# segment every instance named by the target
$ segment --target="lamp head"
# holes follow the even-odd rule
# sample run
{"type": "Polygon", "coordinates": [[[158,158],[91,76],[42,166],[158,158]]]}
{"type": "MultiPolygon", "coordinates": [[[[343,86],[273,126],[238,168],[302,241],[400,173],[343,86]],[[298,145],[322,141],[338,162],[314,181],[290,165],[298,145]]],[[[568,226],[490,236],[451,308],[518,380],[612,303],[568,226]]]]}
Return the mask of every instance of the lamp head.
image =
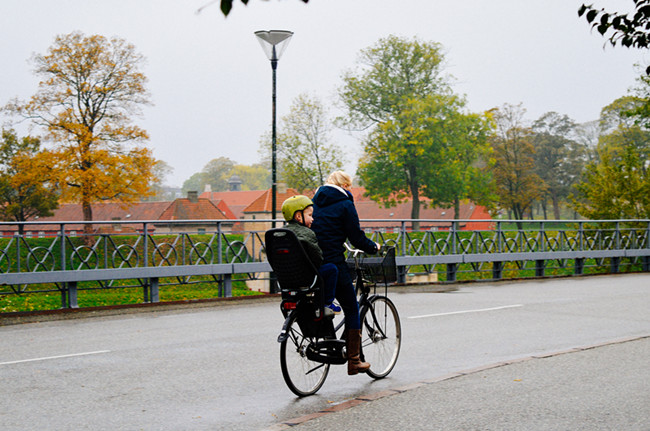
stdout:
{"type": "Polygon", "coordinates": [[[283,30],[271,30],[269,31],[256,31],[255,33],[261,46],[269,60],[277,62],[288,44],[294,32],[283,30]]]}

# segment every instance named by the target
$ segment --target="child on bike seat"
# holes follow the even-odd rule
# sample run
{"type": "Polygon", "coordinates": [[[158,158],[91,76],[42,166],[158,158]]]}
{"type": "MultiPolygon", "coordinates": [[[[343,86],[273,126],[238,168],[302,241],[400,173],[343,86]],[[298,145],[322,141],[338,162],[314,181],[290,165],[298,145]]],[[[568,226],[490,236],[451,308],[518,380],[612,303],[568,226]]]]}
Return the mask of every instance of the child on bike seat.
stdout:
{"type": "Polygon", "coordinates": [[[342,311],[339,306],[333,303],[338,275],[338,269],[333,263],[323,264],[323,256],[315,234],[310,228],[313,220],[313,203],[309,197],[302,195],[298,195],[289,198],[282,203],[282,212],[284,217],[287,222],[286,228],[294,232],[313,264],[318,269],[324,285],[324,290],[323,294],[325,307],[330,309],[334,314],[338,314],[342,311]]]}

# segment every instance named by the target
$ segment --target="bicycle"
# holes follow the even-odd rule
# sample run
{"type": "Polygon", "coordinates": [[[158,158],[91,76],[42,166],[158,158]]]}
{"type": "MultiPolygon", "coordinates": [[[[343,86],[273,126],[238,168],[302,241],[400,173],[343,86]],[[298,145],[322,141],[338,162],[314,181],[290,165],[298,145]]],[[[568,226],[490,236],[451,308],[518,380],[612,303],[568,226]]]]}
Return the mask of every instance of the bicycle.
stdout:
{"type": "MultiPolygon", "coordinates": [[[[333,316],[327,314],[329,309],[324,308],[318,274],[306,255],[302,257],[296,249],[305,253],[292,232],[285,229],[273,229],[267,232],[267,255],[281,288],[282,300],[280,307],[285,320],[278,341],[280,345],[280,360],[283,377],[289,389],[299,397],[313,395],[322,387],[329,373],[330,365],[342,365],[347,363],[343,333],[344,321],[339,322],[335,327],[333,316]],[[292,244],[284,244],[274,252],[269,253],[269,234],[283,236],[292,244]],[[280,259],[288,263],[288,268],[281,268],[280,259]],[[310,271],[300,270],[311,266],[310,271]],[[291,278],[302,278],[298,282],[291,278]]],[[[401,324],[396,307],[387,296],[388,284],[396,281],[395,251],[391,246],[380,257],[366,257],[361,250],[348,248],[349,252],[348,266],[353,269],[356,277],[355,286],[359,301],[362,336],[360,353],[362,361],[370,362],[371,366],[366,374],[375,379],[384,378],[392,371],[397,361],[401,345],[401,324]],[[377,292],[379,284],[383,284],[383,294],[377,292]]]]}

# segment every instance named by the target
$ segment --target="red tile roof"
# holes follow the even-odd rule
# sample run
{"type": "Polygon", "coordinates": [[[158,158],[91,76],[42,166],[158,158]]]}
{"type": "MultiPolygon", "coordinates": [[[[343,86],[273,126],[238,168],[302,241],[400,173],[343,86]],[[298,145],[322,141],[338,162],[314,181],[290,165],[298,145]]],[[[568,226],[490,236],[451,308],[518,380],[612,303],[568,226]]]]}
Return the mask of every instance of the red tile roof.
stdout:
{"type": "MultiPolygon", "coordinates": [[[[412,201],[398,204],[393,207],[385,208],[364,195],[366,189],[362,187],[355,187],[350,189],[355,201],[355,206],[360,219],[385,219],[390,220],[411,219],[412,201]]],[[[419,219],[424,220],[430,219],[435,220],[449,220],[449,222],[424,222],[420,223],[421,228],[425,229],[433,227],[449,227],[450,223],[454,218],[454,209],[450,208],[430,207],[430,200],[425,198],[421,200],[419,219]]],[[[492,219],[490,215],[487,211],[485,207],[469,202],[460,204],[458,219],[465,220],[471,219],[478,220],[492,219]]],[[[462,227],[466,229],[488,229],[492,228],[492,223],[486,222],[465,222],[462,227]]],[[[362,224],[366,227],[381,227],[394,226],[394,223],[384,222],[371,222],[362,224]]]]}
{"type": "Polygon", "coordinates": [[[203,192],[200,196],[200,198],[210,199],[212,201],[222,201],[229,207],[233,214],[235,219],[243,218],[243,211],[248,206],[265,192],[264,190],[256,190],[254,191],[235,191],[213,192],[203,192]]]}
{"type": "Polygon", "coordinates": [[[211,220],[226,219],[226,216],[214,203],[208,199],[198,199],[198,201],[194,202],[187,198],[180,198],[172,202],[160,216],[158,220],[211,220]]]}
{"type": "MultiPolygon", "coordinates": [[[[353,196],[360,219],[411,219],[411,201],[388,208],[382,206],[364,195],[366,191],[364,187],[354,187],[350,189],[353,196]]],[[[257,195],[248,205],[238,208],[239,214],[248,213],[271,213],[271,189],[263,191],[204,192],[200,197],[222,198],[235,213],[234,207],[236,203],[242,203],[253,196],[257,195]]],[[[432,208],[428,206],[431,200],[423,199],[420,211],[420,219],[453,220],[454,216],[454,208],[432,208]]],[[[492,218],[484,207],[468,202],[460,205],[460,212],[459,219],[485,220],[492,218]]],[[[287,198],[300,193],[293,189],[287,189],[287,192],[277,193],[277,211],[279,212],[283,201],[287,198]]],[[[492,223],[482,222],[468,222],[463,227],[467,229],[492,229],[492,223]]],[[[433,222],[420,225],[424,228],[449,226],[449,222],[433,222]]],[[[363,223],[368,227],[385,227],[395,225],[388,222],[363,223]]],[[[312,196],[313,192],[305,194],[312,196]]]]}
{"type": "Polygon", "coordinates": [[[213,201],[213,202],[221,212],[225,215],[227,219],[236,219],[238,218],[230,208],[224,200],[216,200],[218,201],[213,201]]]}
{"type": "MultiPolygon", "coordinates": [[[[244,209],[243,213],[270,213],[272,205],[272,189],[264,191],[264,192],[248,206],[244,209]]],[[[276,197],[276,208],[279,213],[282,203],[289,197],[300,194],[299,192],[290,188],[283,192],[277,192],[276,197]]]]}

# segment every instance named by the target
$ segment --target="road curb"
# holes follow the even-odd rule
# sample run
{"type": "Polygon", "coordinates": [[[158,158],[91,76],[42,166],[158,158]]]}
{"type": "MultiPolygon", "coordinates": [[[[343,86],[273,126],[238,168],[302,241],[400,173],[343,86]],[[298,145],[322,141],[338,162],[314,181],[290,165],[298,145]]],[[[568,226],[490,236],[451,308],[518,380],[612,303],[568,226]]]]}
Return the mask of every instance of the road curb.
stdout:
{"type": "Polygon", "coordinates": [[[417,382],[396,388],[384,390],[376,393],[364,395],[345,401],[323,410],[296,418],[282,421],[259,431],[277,431],[288,430],[295,426],[326,415],[346,410],[370,402],[380,399],[409,391],[425,385],[433,384],[484,371],[527,361],[543,359],[579,352],[585,351],[607,346],[635,341],[650,338],[650,334],[641,336],[631,336],[589,345],[527,356],[485,365],[417,382]]]}

